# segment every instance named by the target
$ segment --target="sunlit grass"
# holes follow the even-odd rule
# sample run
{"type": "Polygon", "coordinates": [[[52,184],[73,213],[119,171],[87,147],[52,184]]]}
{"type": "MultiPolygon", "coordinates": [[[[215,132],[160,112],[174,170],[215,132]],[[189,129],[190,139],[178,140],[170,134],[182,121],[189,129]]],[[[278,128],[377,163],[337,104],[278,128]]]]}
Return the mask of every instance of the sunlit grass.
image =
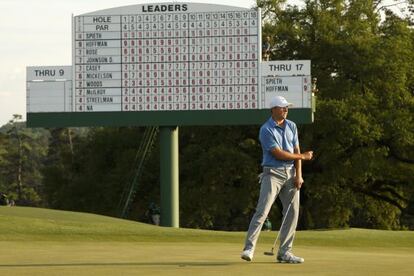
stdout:
{"type": "Polygon", "coordinates": [[[258,275],[287,273],[291,275],[408,275],[414,270],[414,233],[409,231],[386,231],[359,229],[320,231],[297,231],[294,247],[295,253],[305,258],[304,265],[282,265],[275,262],[274,257],[265,256],[262,252],[270,250],[277,232],[263,232],[258,243],[254,260],[250,263],[242,261],[239,256],[245,237],[245,232],[210,231],[191,229],[181,229],[162,227],[97,215],[35,208],[15,207],[0,207],[0,275],[194,275],[258,275]]]}

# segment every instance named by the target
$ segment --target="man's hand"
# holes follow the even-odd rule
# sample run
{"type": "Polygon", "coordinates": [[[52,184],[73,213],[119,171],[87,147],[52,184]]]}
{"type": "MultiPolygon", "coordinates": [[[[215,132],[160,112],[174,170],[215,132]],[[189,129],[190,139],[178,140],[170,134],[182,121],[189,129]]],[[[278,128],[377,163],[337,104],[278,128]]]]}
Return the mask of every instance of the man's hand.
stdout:
{"type": "Polygon", "coordinates": [[[304,182],[303,178],[300,176],[295,176],[295,180],[294,181],[295,187],[299,190],[304,182]]]}
{"type": "Polygon", "coordinates": [[[302,160],[311,160],[313,157],[313,151],[309,151],[305,152],[301,154],[302,156],[302,160]]]}

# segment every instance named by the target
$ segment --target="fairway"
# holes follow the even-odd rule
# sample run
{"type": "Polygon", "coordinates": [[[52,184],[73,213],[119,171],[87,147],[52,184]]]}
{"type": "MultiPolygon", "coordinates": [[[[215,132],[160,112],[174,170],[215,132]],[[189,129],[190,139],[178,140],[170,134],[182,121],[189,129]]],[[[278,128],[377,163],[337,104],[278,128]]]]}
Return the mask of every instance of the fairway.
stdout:
{"type": "Polygon", "coordinates": [[[264,255],[263,252],[270,249],[277,232],[266,232],[261,235],[253,262],[245,262],[240,259],[245,233],[163,228],[119,219],[95,215],[34,208],[12,207],[0,207],[0,275],[265,275],[410,275],[414,269],[414,233],[409,231],[385,231],[357,229],[324,231],[298,231],[293,252],[305,258],[305,263],[298,265],[281,264],[274,262],[274,257],[264,255]]]}

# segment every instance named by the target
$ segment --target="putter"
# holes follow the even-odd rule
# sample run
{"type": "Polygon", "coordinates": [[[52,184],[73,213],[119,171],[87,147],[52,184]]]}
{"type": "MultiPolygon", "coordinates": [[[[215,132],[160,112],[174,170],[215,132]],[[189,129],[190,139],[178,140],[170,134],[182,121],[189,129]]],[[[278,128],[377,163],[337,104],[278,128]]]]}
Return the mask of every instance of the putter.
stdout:
{"type": "Polygon", "coordinates": [[[286,218],[294,199],[296,195],[297,191],[296,191],[292,198],[292,199],[289,204],[286,212],[282,221],[281,226],[279,230],[276,238],[270,252],[264,252],[264,255],[272,256],[276,255],[274,253],[274,249],[276,246],[277,242],[279,238],[280,233],[283,226],[286,218]]]}

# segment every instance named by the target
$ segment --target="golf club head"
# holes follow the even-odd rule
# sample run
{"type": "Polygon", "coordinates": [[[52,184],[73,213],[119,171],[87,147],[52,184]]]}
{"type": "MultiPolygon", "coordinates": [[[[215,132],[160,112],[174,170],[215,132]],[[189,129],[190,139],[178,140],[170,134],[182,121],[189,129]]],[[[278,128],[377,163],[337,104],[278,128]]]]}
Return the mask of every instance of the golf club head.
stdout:
{"type": "Polygon", "coordinates": [[[274,253],[272,252],[264,252],[264,255],[270,256],[274,256],[274,253]]]}

